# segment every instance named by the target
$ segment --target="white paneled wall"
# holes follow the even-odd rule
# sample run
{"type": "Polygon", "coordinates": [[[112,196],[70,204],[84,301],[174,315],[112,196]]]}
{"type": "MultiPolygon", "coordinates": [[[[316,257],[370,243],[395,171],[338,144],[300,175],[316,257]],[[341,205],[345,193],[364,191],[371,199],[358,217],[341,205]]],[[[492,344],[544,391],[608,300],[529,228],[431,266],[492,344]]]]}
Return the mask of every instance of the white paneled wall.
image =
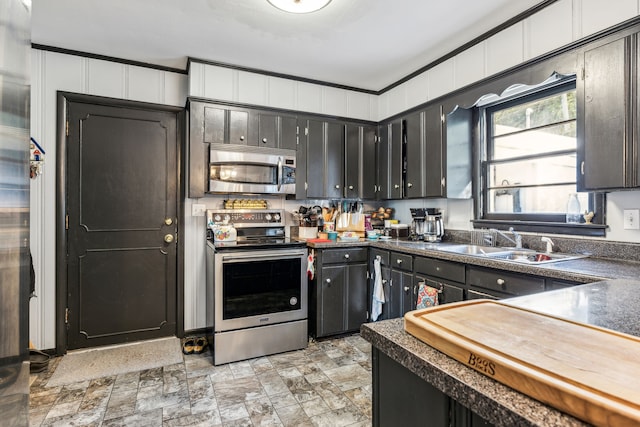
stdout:
{"type": "Polygon", "coordinates": [[[190,66],[189,81],[189,95],[221,101],[245,103],[260,106],[290,109],[298,111],[376,121],[378,115],[376,100],[376,96],[361,92],[281,78],[267,76],[263,74],[242,71],[193,61],[190,66]]]}
{"type": "MultiPolygon", "coordinates": [[[[415,96],[415,92],[408,96],[406,87],[412,87],[413,80],[425,80],[424,76],[420,75],[384,94],[379,100],[377,120],[381,120],[497,73],[528,60],[556,49],[584,37],[634,17],[640,13],[640,5],[638,0],[616,0],[608,2],[597,0],[561,0],[552,5],[459,54],[447,61],[425,72],[428,85],[428,90],[424,97],[415,96]]],[[[415,87],[421,87],[422,82],[416,82],[415,87]]]]}
{"type": "MultiPolygon", "coordinates": [[[[481,79],[638,15],[640,0],[560,0],[536,14],[379,96],[195,62],[191,63],[189,76],[117,63],[37,50],[32,51],[32,134],[44,147],[47,152],[43,175],[31,182],[31,237],[36,275],[36,298],[31,300],[30,336],[36,346],[47,349],[55,347],[55,194],[56,91],[66,91],[184,107],[188,96],[376,121],[386,118],[451,92],[481,79]]],[[[182,234],[185,246],[185,330],[205,328],[205,303],[204,218],[190,216],[192,203],[204,203],[209,208],[220,208],[221,198],[207,197],[202,199],[187,199],[185,203],[185,229],[182,234]]],[[[446,211],[447,227],[469,229],[473,210],[470,201],[415,200],[396,202],[401,219],[408,221],[408,207],[419,206],[440,207],[446,211]]],[[[608,203],[610,231],[609,236],[612,240],[640,242],[640,233],[622,230],[622,208],[640,208],[635,201],[640,199],[640,192],[610,193],[608,203]]],[[[305,201],[285,201],[277,199],[272,202],[273,207],[292,208],[305,201]]]]}
{"type": "Polygon", "coordinates": [[[36,296],[30,303],[30,338],[36,347],[46,349],[55,348],[55,252],[56,162],[57,92],[62,91],[88,94],[137,101],[178,106],[185,106],[188,80],[186,75],[111,62],[39,50],[32,50],[31,123],[32,136],[42,145],[46,152],[43,174],[31,182],[31,247],[36,275],[36,296]]]}

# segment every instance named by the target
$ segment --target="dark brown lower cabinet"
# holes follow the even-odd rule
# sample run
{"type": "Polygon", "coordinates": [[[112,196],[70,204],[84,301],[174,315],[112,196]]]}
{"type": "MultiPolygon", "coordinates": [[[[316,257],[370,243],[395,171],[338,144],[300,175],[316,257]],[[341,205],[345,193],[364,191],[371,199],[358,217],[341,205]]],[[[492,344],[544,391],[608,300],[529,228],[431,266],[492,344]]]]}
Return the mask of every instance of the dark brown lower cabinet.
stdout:
{"type": "Polygon", "coordinates": [[[386,355],[377,348],[372,347],[372,378],[373,392],[372,403],[373,427],[394,427],[398,426],[409,427],[472,427],[491,426],[493,425],[463,406],[386,355]]]}
{"type": "Polygon", "coordinates": [[[341,248],[339,249],[330,249],[316,250],[316,277],[310,282],[309,295],[309,333],[316,338],[358,331],[362,323],[368,322],[368,309],[367,248],[341,248]]]}

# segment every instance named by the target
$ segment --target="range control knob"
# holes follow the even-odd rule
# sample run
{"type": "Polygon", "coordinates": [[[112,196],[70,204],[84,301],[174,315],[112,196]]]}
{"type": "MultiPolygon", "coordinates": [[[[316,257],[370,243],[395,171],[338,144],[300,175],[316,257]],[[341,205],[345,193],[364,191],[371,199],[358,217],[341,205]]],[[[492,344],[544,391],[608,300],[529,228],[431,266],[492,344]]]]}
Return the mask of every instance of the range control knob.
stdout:
{"type": "Polygon", "coordinates": [[[265,213],[265,217],[266,221],[270,221],[272,218],[271,214],[267,213],[266,215],[265,213]]]}
{"type": "Polygon", "coordinates": [[[216,214],[213,219],[214,219],[215,222],[220,222],[222,218],[221,217],[219,214],[216,214]]]}
{"type": "Polygon", "coordinates": [[[280,221],[281,217],[280,214],[276,213],[273,217],[275,221],[280,221]]]}
{"type": "Polygon", "coordinates": [[[224,220],[226,221],[230,221],[231,217],[229,214],[225,214],[224,216],[224,220]]]}

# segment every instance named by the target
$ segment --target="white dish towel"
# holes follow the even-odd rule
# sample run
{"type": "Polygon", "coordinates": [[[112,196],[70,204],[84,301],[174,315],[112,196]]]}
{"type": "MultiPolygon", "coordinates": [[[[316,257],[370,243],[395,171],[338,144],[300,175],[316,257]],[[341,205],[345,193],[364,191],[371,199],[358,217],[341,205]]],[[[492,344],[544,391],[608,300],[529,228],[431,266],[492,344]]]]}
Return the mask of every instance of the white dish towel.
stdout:
{"type": "Polygon", "coordinates": [[[372,302],[371,313],[371,320],[376,321],[381,313],[382,311],[382,306],[385,302],[384,290],[383,289],[381,271],[381,261],[378,257],[374,261],[374,282],[372,302]]]}

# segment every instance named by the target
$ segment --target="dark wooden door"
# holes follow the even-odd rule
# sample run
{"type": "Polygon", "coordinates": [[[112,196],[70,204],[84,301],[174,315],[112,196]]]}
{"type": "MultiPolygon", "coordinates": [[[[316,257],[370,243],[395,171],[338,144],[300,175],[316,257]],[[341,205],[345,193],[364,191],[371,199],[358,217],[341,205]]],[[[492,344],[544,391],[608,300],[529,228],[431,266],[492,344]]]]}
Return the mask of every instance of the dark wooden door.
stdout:
{"type": "Polygon", "coordinates": [[[264,147],[275,148],[277,147],[277,140],[278,118],[276,115],[263,112],[255,112],[251,114],[250,124],[251,126],[250,133],[251,137],[250,138],[249,145],[264,147]]]}
{"type": "Polygon", "coordinates": [[[422,112],[416,112],[406,117],[404,121],[404,129],[406,140],[406,160],[407,164],[405,197],[412,198],[425,197],[424,189],[425,185],[424,158],[424,146],[425,142],[424,133],[424,116],[422,112]]]}
{"type": "Polygon", "coordinates": [[[443,132],[442,113],[440,105],[431,105],[425,111],[426,156],[425,157],[426,167],[426,197],[443,197],[445,193],[445,188],[443,184],[444,171],[443,156],[443,132]]]}
{"type": "Polygon", "coordinates": [[[359,183],[361,174],[362,173],[360,168],[362,160],[361,139],[361,131],[362,127],[354,124],[345,124],[345,163],[346,167],[345,174],[345,194],[346,198],[358,198],[360,195],[359,183]]]}
{"type": "Polygon", "coordinates": [[[378,199],[390,199],[391,197],[390,185],[391,181],[391,173],[390,152],[391,146],[389,137],[391,128],[389,124],[382,124],[379,128],[377,151],[378,151],[377,158],[378,158],[377,171],[378,199]]]}
{"type": "Polygon", "coordinates": [[[391,134],[390,139],[391,143],[390,166],[391,173],[390,199],[403,199],[403,164],[404,160],[403,151],[402,124],[402,120],[396,120],[391,125],[391,134]]]}
{"type": "Polygon", "coordinates": [[[324,146],[324,122],[316,120],[308,120],[307,131],[307,177],[306,198],[321,198],[325,197],[324,179],[325,175],[324,146]]]}
{"type": "Polygon", "coordinates": [[[325,123],[325,150],[326,166],[324,179],[326,184],[325,197],[334,198],[339,198],[343,197],[344,170],[344,161],[345,157],[344,150],[344,141],[345,137],[344,132],[344,124],[337,122],[330,121],[325,123]]]}
{"type": "Polygon", "coordinates": [[[368,305],[367,266],[366,262],[359,264],[352,264],[348,266],[348,285],[346,290],[347,305],[346,309],[347,313],[345,327],[346,331],[359,331],[361,324],[368,322],[368,305]]]}
{"type": "Polygon", "coordinates": [[[322,267],[321,278],[321,282],[317,285],[321,287],[321,297],[319,319],[318,336],[326,336],[344,332],[345,284],[347,266],[341,265],[322,267]]]}
{"type": "Polygon", "coordinates": [[[175,335],[176,331],[178,198],[178,113],[70,101],[67,105],[68,133],[67,142],[66,201],[68,220],[67,243],[67,307],[68,349],[73,349],[175,335]]]}
{"type": "Polygon", "coordinates": [[[629,89],[628,65],[630,38],[623,38],[587,51],[584,56],[584,94],[583,119],[584,137],[580,139],[583,145],[582,150],[583,164],[578,165],[578,182],[582,190],[593,190],[617,188],[624,188],[628,183],[627,172],[631,170],[627,165],[628,155],[631,151],[628,144],[632,139],[633,130],[630,124],[628,110],[630,101],[628,93],[629,89]]]}
{"type": "Polygon", "coordinates": [[[378,172],[377,173],[376,152],[376,126],[363,126],[362,145],[363,143],[362,156],[362,164],[360,188],[362,198],[371,200],[376,198],[376,188],[378,172]]]}

